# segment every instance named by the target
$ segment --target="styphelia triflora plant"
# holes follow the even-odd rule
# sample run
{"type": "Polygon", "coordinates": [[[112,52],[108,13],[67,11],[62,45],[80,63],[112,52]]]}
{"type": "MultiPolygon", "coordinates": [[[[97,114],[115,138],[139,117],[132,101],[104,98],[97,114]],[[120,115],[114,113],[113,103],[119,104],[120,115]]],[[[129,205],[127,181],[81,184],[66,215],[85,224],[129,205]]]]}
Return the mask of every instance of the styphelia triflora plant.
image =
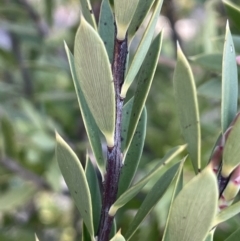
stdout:
{"type": "MultiPolygon", "coordinates": [[[[174,86],[176,101],[182,132],[187,145],[179,146],[171,149],[149,173],[136,183],[132,184],[142,153],[146,131],[147,112],[145,106],[146,101],[158,62],[162,43],[162,31],[153,39],[155,28],[162,4],[162,0],[114,0],[113,9],[108,0],[102,1],[99,23],[97,27],[89,0],[82,1],[80,23],[75,39],[74,56],[64,43],[82,116],[93,154],[97,165],[95,167],[87,154],[85,170],[74,152],[60,136],[56,134],[57,145],[56,150],[59,166],[70,192],[83,220],[82,241],[94,240],[105,241],[129,240],[136,231],[143,220],[164,194],[170,185],[173,187],[163,241],[197,241],[212,240],[215,229],[218,224],[232,217],[240,211],[240,202],[231,205],[239,189],[240,179],[240,115],[235,116],[237,112],[238,84],[234,46],[228,24],[226,28],[222,68],[222,109],[221,116],[222,126],[220,135],[207,166],[202,166],[200,122],[195,82],[190,66],[179,45],[177,47],[177,62],[174,74],[174,86]],[[155,183],[144,200],[125,233],[121,234],[121,227],[117,227],[116,231],[114,219],[118,210],[138,194],[147,183],[154,180],[155,183]],[[151,16],[131,63],[128,59],[128,51],[135,33],[148,14],[151,16]],[[182,159],[176,157],[187,148],[196,176],[184,186],[182,177],[184,161],[186,157],[182,159]],[[125,104],[125,97],[133,81],[137,83],[136,91],[130,100],[125,104]],[[107,153],[105,158],[102,149],[102,145],[107,145],[107,153]],[[101,174],[101,183],[97,177],[97,173],[101,174]],[[105,138],[102,142],[102,134],[105,138]]],[[[233,241],[240,229],[226,241],[233,241]]]]}

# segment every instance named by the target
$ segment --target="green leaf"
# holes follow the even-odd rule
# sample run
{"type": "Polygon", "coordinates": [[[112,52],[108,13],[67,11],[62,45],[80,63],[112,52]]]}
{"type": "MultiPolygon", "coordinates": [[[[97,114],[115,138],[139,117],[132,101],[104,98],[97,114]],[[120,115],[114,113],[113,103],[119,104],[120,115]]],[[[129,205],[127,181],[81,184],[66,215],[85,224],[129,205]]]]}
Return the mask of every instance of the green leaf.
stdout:
{"type": "Polygon", "coordinates": [[[91,241],[91,236],[90,236],[85,224],[84,223],[83,221],[82,226],[82,234],[81,241],[91,241]]]}
{"type": "MultiPolygon", "coordinates": [[[[145,107],[143,110],[137,126],[136,131],[133,138],[124,162],[124,164],[121,170],[120,181],[119,179],[118,190],[118,196],[119,196],[124,192],[125,192],[130,185],[134,177],[140,161],[142,154],[145,138],[146,134],[147,112],[145,107]]],[[[130,114],[129,108],[124,107],[123,110],[123,119],[126,112],[126,109],[130,114]]],[[[123,128],[122,131],[121,137],[126,139],[126,136],[124,130],[127,130],[123,128]]],[[[131,105],[126,105],[129,106],[131,105]]]]}
{"type": "Polygon", "coordinates": [[[76,93],[83,121],[88,137],[91,147],[96,159],[97,163],[98,166],[102,174],[102,176],[105,172],[105,162],[102,151],[99,129],[89,109],[82,91],[80,87],[79,82],[77,78],[76,71],[75,72],[74,58],[72,54],[66,44],[65,42],[65,48],[67,55],[73,80],[76,93]]]}
{"type": "Polygon", "coordinates": [[[13,124],[10,120],[6,115],[2,115],[1,117],[0,115],[0,121],[1,133],[3,138],[4,150],[4,154],[5,154],[10,157],[15,158],[17,157],[17,146],[15,132],[13,124]]]}
{"type": "Polygon", "coordinates": [[[222,72],[222,94],[221,115],[222,133],[224,133],[234,118],[237,112],[238,92],[238,76],[236,62],[235,50],[228,23],[227,22],[226,30],[225,41],[223,53],[222,72]]]}
{"type": "Polygon", "coordinates": [[[121,97],[124,99],[129,88],[137,74],[142,64],[147,53],[153,37],[156,24],[158,19],[162,4],[163,0],[157,0],[154,11],[153,12],[150,20],[146,29],[139,45],[131,63],[130,67],[127,72],[126,77],[121,90],[121,97]]]}
{"type": "Polygon", "coordinates": [[[139,0],[130,0],[132,1],[126,0],[114,0],[114,9],[116,22],[117,32],[117,39],[120,40],[124,40],[130,23],[132,19],[138,4],[139,0]]]}
{"type": "Polygon", "coordinates": [[[113,79],[111,71],[111,67],[109,61],[105,47],[99,35],[86,21],[82,16],[81,21],[75,38],[74,57],[75,67],[80,87],[81,88],[89,108],[99,128],[105,136],[108,146],[112,147],[114,144],[115,113],[115,96],[113,79]]]}
{"type": "Polygon", "coordinates": [[[221,99],[221,82],[219,78],[212,78],[198,87],[197,91],[198,95],[203,96],[208,98],[221,99]]]}
{"type": "Polygon", "coordinates": [[[114,23],[114,19],[110,4],[109,5],[109,0],[103,0],[101,6],[99,21],[98,30],[99,34],[101,38],[104,43],[107,53],[108,53],[109,61],[112,63],[114,47],[114,38],[115,30],[114,23]]]}
{"type": "Polygon", "coordinates": [[[173,204],[174,201],[176,197],[182,189],[183,187],[183,165],[186,159],[186,157],[185,157],[182,162],[180,166],[177,174],[173,181],[174,187],[172,193],[171,201],[170,204],[167,219],[164,231],[163,238],[162,240],[164,241],[165,240],[165,236],[167,232],[168,228],[169,221],[172,208],[173,204]]]}
{"type": "Polygon", "coordinates": [[[226,239],[223,241],[239,241],[240,232],[240,228],[238,229],[233,233],[226,239]]]}
{"type": "Polygon", "coordinates": [[[217,215],[214,220],[212,227],[214,227],[221,223],[226,221],[236,215],[239,214],[240,210],[240,201],[239,201],[234,204],[230,206],[225,208],[217,214],[217,215]]]}
{"type": "Polygon", "coordinates": [[[125,241],[125,238],[121,235],[121,231],[120,229],[110,241],[125,241]]]}
{"type": "Polygon", "coordinates": [[[93,10],[91,4],[89,0],[80,0],[81,10],[81,12],[88,23],[96,30],[97,30],[95,17],[94,16],[93,10]]]}
{"type": "Polygon", "coordinates": [[[209,165],[204,171],[200,173],[191,180],[182,190],[178,195],[174,201],[170,215],[169,223],[168,227],[164,241],[170,241],[174,240],[183,241],[201,241],[205,239],[211,227],[212,222],[217,212],[218,191],[216,177],[209,165]]]}
{"type": "Polygon", "coordinates": [[[127,241],[128,240],[129,240],[136,231],[141,223],[157,203],[159,200],[164,194],[168,188],[174,177],[179,168],[180,163],[177,163],[163,174],[151,189],[142,203],[138,211],[133,220],[130,224],[128,229],[125,235],[127,241]]]}
{"type": "Polygon", "coordinates": [[[12,211],[16,208],[22,205],[26,205],[26,203],[32,199],[34,194],[36,191],[34,187],[30,185],[26,185],[26,184],[16,188],[10,189],[7,191],[3,193],[1,193],[0,200],[0,212],[3,212],[12,211]]]}
{"type": "Polygon", "coordinates": [[[240,12],[240,8],[238,6],[231,2],[224,0],[226,1],[223,1],[224,4],[228,14],[230,18],[237,28],[240,29],[240,17],[239,19],[240,12]]]}
{"type": "Polygon", "coordinates": [[[85,173],[79,160],[77,156],[64,140],[62,139],[60,135],[56,133],[56,142],[57,140],[56,150],[57,160],[62,174],[68,187],[72,197],[81,215],[90,235],[93,239],[94,236],[93,221],[92,213],[91,196],[85,173]]]}
{"type": "Polygon", "coordinates": [[[237,119],[229,135],[224,148],[223,153],[223,161],[222,172],[221,172],[224,177],[228,177],[237,166],[239,165],[240,161],[239,156],[240,158],[240,146],[239,142],[240,134],[240,118],[237,118],[237,119]]]}
{"type": "Polygon", "coordinates": [[[125,158],[129,147],[137,127],[138,122],[141,114],[146,102],[147,97],[149,93],[152,82],[154,76],[158,61],[162,44],[162,33],[160,33],[154,40],[151,45],[141,68],[136,78],[137,82],[137,88],[134,97],[133,107],[132,108],[127,138],[126,145],[124,152],[124,160],[125,158]]]}
{"type": "Polygon", "coordinates": [[[222,68],[222,54],[220,53],[210,53],[208,54],[201,54],[194,56],[190,57],[189,59],[195,63],[200,65],[205,68],[209,70],[212,70],[220,73],[220,72],[222,68]]]}
{"type": "Polygon", "coordinates": [[[88,155],[87,154],[87,159],[85,169],[86,176],[89,188],[91,194],[92,206],[93,219],[94,231],[95,236],[96,236],[98,229],[100,219],[102,203],[101,200],[101,194],[98,180],[96,171],[88,155]]]}
{"type": "Polygon", "coordinates": [[[178,113],[180,120],[181,129],[185,140],[188,145],[188,151],[196,174],[201,168],[201,144],[200,121],[199,114],[197,97],[196,88],[193,75],[190,66],[179,45],[178,46],[178,51],[177,64],[174,73],[173,79],[174,89],[178,113]]]}
{"type": "Polygon", "coordinates": [[[138,29],[139,27],[142,23],[152,6],[154,2],[154,0],[150,0],[146,1],[147,0],[139,0],[138,3],[137,7],[131,22],[129,26],[128,33],[131,36],[133,36],[138,29]]]}
{"type": "Polygon", "coordinates": [[[128,202],[141,191],[141,189],[151,180],[153,180],[157,177],[155,176],[159,177],[169,169],[169,168],[180,161],[176,160],[178,161],[172,161],[176,156],[184,150],[186,146],[179,146],[170,150],[164,157],[147,175],[138,182],[135,184],[120,196],[111,207],[109,211],[109,215],[113,216],[116,214],[117,210],[123,206],[128,202]]]}

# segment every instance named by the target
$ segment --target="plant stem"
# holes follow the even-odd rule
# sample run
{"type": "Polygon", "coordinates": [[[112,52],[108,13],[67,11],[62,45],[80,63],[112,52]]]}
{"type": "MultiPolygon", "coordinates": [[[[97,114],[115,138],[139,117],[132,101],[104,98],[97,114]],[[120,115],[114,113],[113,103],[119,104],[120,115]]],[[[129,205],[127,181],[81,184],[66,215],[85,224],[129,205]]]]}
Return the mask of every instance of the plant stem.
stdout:
{"type": "Polygon", "coordinates": [[[112,226],[114,217],[110,216],[108,213],[111,206],[115,201],[117,196],[118,188],[118,184],[122,165],[121,148],[121,124],[122,116],[123,100],[120,96],[121,87],[123,83],[124,79],[124,75],[127,55],[128,51],[127,42],[127,37],[122,41],[117,40],[115,33],[114,53],[112,66],[112,70],[114,82],[115,89],[116,103],[116,117],[115,128],[114,147],[108,147],[107,154],[107,166],[105,178],[105,181],[103,185],[103,198],[101,214],[100,223],[98,233],[98,241],[108,241],[112,226]]]}

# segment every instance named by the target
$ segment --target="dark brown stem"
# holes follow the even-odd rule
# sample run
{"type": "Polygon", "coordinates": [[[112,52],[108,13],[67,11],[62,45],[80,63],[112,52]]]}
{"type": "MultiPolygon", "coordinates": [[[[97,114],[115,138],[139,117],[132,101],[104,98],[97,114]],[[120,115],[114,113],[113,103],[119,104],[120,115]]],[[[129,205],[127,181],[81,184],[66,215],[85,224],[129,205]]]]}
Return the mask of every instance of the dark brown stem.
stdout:
{"type": "Polygon", "coordinates": [[[117,196],[119,178],[121,170],[122,165],[121,150],[121,122],[122,116],[123,100],[120,96],[121,87],[123,83],[124,79],[124,75],[127,55],[128,50],[127,45],[127,37],[121,41],[115,38],[114,53],[112,67],[112,71],[114,80],[116,101],[116,119],[115,128],[114,147],[108,147],[107,154],[107,166],[104,184],[102,208],[99,228],[98,233],[98,241],[108,241],[113,222],[114,217],[111,217],[108,213],[111,206],[115,201],[117,196]]]}

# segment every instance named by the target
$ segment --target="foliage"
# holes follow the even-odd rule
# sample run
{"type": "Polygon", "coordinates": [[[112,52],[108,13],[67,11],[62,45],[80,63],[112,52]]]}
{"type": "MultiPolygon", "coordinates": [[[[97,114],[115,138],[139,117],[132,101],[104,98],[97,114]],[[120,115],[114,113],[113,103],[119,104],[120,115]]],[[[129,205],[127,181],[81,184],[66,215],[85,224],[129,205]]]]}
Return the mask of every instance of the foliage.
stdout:
{"type": "MultiPolygon", "coordinates": [[[[179,2],[158,0],[152,1],[91,1],[87,0],[59,1],[50,0],[42,1],[5,1],[0,11],[1,24],[0,59],[1,67],[0,78],[0,199],[2,216],[0,222],[0,240],[70,240],[94,241],[98,235],[98,240],[156,240],[233,241],[238,239],[240,207],[237,194],[240,186],[239,147],[240,119],[238,113],[238,68],[236,64],[236,55],[240,54],[239,17],[240,9],[239,2],[219,1],[208,2],[193,0],[179,2]],[[187,21],[187,15],[191,15],[202,23],[202,29],[188,40],[182,33],[181,19],[187,21]],[[160,12],[171,24],[163,31],[157,30],[160,12]],[[205,17],[198,19],[196,13],[199,6],[205,17]]],[[[196,24],[190,30],[198,29],[196,24]]]]}

